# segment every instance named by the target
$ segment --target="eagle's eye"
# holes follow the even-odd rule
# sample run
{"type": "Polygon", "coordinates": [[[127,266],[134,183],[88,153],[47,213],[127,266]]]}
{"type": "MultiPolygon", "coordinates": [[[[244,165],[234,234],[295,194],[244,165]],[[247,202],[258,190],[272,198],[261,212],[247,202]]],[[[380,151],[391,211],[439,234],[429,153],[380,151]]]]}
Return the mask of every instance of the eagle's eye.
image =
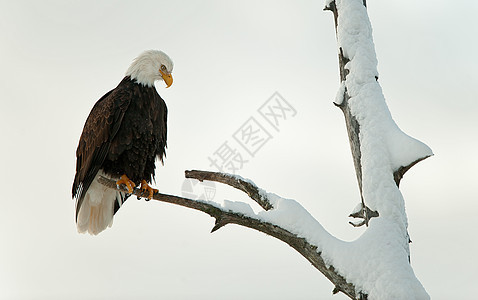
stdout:
{"type": "Polygon", "coordinates": [[[161,69],[164,73],[167,69],[165,65],[161,65],[161,69]]]}

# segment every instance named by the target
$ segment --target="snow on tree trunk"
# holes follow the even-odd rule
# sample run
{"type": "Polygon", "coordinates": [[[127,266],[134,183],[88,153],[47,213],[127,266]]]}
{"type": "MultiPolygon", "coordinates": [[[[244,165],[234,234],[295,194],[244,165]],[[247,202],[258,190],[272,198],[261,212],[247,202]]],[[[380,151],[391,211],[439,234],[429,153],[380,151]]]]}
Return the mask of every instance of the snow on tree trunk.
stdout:
{"type": "Polygon", "coordinates": [[[363,203],[367,209],[378,212],[379,217],[371,220],[367,219],[368,229],[360,238],[350,244],[349,247],[356,248],[351,255],[338,256],[333,254],[332,262],[338,271],[355,284],[356,288],[367,292],[369,299],[429,299],[428,295],[414,274],[409,262],[407,223],[403,197],[397,186],[404,172],[417,162],[432,155],[431,149],[421,142],[403,133],[393,120],[378,82],[377,61],[372,36],[372,31],[365,5],[361,0],[337,0],[327,1],[326,8],[334,12],[341,70],[341,83],[335,104],[340,107],[346,116],[348,131],[363,203]]]}

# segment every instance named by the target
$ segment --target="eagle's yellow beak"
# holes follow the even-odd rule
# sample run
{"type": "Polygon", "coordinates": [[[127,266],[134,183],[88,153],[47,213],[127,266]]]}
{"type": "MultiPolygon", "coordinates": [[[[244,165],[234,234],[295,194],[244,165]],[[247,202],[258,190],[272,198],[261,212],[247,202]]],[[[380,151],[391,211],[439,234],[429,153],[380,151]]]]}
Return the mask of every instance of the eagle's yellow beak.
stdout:
{"type": "Polygon", "coordinates": [[[161,75],[167,86],[166,86],[167,88],[171,86],[173,82],[173,79],[171,74],[167,74],[161,70],[158,71],[162,74],[161,75]]]}

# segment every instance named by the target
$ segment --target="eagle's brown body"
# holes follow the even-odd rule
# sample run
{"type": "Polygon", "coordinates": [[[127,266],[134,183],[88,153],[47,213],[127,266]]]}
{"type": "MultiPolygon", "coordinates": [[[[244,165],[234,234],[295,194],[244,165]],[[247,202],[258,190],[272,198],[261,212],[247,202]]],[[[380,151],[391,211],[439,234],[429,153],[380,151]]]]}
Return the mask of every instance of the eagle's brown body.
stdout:
{"type": "Polygon", "coordinates": [[[111,178],[116,179],[124,174],[137,185],[143,180],[150,183],[154,177],[156,156],[162,161],[165,154],[167,135],[167,106],[156,90],[154,86],[148,86],[138,83],[127,75],[117,87],[106,94],[95,104],[85,124],[76,153],[77,158],[76,173],[72,189],[72,196],[77,199],[76,206],[76,216],[79,231],[83,232],[87,230],[95,235],[106,227],[103,223],[108,222],[111,226],[112,216],[126,199],[127,195],[114,191],[108,191],[94,180],[98,174],[104,174],[111,178]],[[86,196],[89,200],[88,207],[81,212],[86,196]],[[97,201],[103,201],[95,213],[94,209],[97,201]],[[91,224],[83,228],[79,224],[87,221],[91,224]],[[91,225],[92,220],[100,224],[98,229],[96,224],[91,225]],[[79,220],[79,216],[85,218],[90,220],[79,220]],[[111,211],[111,220],[107,220],[111,211]]]}

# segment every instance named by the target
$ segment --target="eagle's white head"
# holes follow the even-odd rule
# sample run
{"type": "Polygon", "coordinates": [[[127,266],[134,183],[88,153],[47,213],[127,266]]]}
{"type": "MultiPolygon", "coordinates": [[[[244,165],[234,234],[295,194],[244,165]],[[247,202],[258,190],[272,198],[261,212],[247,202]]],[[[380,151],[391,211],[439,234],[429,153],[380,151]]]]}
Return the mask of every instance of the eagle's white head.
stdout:
{"type": "Polygon", "coordinates": [[[143,85],[153,87],[156,80],[162,80],[166,83],[167,87],[171,86],[173,79],[171,74],[173,69],[173,62],[164,52],[156,50],[147,50],[140,54],[132,63],[126,72],[126,76],[130,76],[134,80],[143,85]]]}

